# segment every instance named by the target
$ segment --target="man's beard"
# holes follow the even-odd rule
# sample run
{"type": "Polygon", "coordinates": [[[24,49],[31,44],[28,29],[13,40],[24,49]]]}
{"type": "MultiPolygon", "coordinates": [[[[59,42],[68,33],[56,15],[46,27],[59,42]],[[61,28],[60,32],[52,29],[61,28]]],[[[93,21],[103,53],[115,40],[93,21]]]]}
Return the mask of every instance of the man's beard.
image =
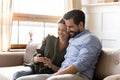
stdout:
{"type": "Polygon", "coordinates": [[[79,29],[77,32],[71,31],[70,30],[69,35],[71,38],[76,36],[76,35],[80,33],[79,29]]]}

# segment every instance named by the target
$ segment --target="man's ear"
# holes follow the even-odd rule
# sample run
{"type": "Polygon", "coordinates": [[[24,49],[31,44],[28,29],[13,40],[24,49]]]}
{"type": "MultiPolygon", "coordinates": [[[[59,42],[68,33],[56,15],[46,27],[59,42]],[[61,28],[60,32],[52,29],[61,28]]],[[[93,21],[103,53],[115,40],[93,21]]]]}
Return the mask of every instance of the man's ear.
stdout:
{"type": "Polygon", "coordinates": [[[81,32],[85,29],[84,28],[83,22],[80,22],[79,25],[78,25],[81,32]]]}

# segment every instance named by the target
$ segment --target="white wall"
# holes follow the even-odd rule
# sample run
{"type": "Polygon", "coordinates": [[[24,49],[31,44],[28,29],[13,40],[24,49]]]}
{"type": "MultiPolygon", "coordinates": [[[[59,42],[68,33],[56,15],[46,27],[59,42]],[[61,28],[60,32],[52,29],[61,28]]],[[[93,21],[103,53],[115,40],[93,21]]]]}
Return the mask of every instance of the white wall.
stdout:
{"type": "Polygon", "coordinates": [[[97,36],[99,37],[103,45],[103,47],[108,48],[119,48],[120,46],[120,3],[118,2],[114,3],[106,3],[108,4],[103,3],[101,4],[83,5],[83,9],[86,14],[87,17],[86,22],[86,24],[87,22],[86,27],[89,29],[97,36]]]}

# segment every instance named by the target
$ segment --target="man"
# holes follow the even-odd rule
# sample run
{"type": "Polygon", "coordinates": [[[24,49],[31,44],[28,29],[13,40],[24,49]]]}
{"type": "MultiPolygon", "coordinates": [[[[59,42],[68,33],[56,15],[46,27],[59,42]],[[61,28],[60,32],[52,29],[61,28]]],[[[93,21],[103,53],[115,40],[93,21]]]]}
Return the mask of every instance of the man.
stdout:
{"type": "MultiPolygon", "coordinates": [[[[62,65],[60,69],[54,75],[50,77],[51,76],[46,77],[47,80],[92,80],[93,75],[96,63],[97,63],[98,57],[101,51],[102,46],[98,38],[93,35],[87,30],[85,28],[85,14],[80,10],[74,10],[67,12],[63,17],[67,26],[67,30],[71,38],[70,38],[68,47],[67,48],[65,56],[65,60],[62,63],[62,65]]],[[[44,75],[39,75],[39,80],[46,80],[44,79],[46,78],[42,79],[42,77],[44,75]]],[[[28,80],[26,79],[19,79],[22,80],[28,80]]],[[[31,79],[31,78],[32,77],[28,78],[31,79]]],[[[34,78],[33,80],[35,80],[34,78]]]]}
{"type": "Polygon", "coordinates": [[[86,30],[85,27],[85,14],[80,10],[74,10],[67,12],[63,17],[65,20],[65,22],[67,26],[67,31],[68,31],[71,38],[70,37],[69,44],[67,49],[67,53],[66,53],[64,62],[63,62],[61,67],[59,71],[53,75],[57,75],[58,76],[54,76],[47,79],[50,80],[92,80],[93,75],[96,63],[97,63],[98,57],[100,53],[102,47],[100,42],[97,37],[96,37],[89,32],[89,30],[86,30]],[[80,74],[75,74],[78,73],[80,74]]]}

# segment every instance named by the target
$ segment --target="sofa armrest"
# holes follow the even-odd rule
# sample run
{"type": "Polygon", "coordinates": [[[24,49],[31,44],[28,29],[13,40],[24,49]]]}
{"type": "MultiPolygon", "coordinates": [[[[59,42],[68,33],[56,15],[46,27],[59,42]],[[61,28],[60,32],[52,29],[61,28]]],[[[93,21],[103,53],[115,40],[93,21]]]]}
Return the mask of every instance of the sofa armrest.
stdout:
{"type": "Polygon", "coordinates": [[[120,80],[120,74],[115,74],[113,75],[107,76],[107,77],[102,80],[120,80]]]}
{"type": "Polygon", "coordinates": [[[24,61],[23,57],[24,59],[24,53],[26,52],[0,52],[0,67],[5,67],[12,66],[23,65],[23,59],[24,61]]]}
{"type": "Polygon", "coordinates": [[[102,48],[101,55],[100,53],[99,59],[96,66],[94,76],[94,80],[104,80],[102,79],[108,76],[116,74],[120,74],[120,48],[102,48]]]}

